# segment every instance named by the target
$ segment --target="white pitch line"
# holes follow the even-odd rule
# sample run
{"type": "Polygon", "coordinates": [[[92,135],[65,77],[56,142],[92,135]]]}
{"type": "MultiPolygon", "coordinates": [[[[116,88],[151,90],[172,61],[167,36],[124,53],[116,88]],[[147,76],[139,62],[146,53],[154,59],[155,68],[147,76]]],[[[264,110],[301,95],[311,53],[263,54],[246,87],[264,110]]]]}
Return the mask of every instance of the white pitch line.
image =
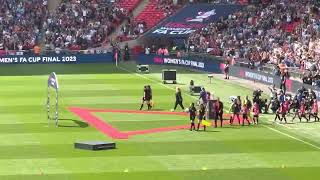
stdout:
{"type": "MultiPolygon", "coordinates": [[[[306,144],[319,150],[320,150],[320,146],[315,145],[309,142],[305,141],[301,139],[288,134],[280,131],[274,128],[264,125],[261,126],[265,127],[270,130],[278,133],[290,138],[298,141],[302,143],[306,144]]],[[[133,72],[125,68],[121,67],[118,67],[121,69],[130,73],[136,74],[135,75],[151,81],[155,82],[168,89],[174,90],[174,88],[173,88],[161,83],[160,82],[148,77],[142,75],[135,72],[133,72]]],[[[195,99],[197,98],[193,96],[190,95],[190,94],[186,94],[189,96],[195,99]]]]}
{"type": "Polygon", "coordinates": [[[320,150],[320,147],[311,143],[298,138],[288,134],[280,131],[274,128],[264,125],[262,125],[262,126],[267,128],[273,131],[288,137],[301,142],[308,145],[313,147],[319,150],[320,150]]]}

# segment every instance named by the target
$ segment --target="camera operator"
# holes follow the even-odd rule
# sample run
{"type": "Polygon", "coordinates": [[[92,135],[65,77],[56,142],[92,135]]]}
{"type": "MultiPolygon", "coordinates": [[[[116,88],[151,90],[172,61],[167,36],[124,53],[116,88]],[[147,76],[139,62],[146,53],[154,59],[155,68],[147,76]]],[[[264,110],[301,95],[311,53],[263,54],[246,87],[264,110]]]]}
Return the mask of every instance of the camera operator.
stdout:
{"type": "Polygon", "coordinates": [[[259,89],[258,89],[254,91],[253,94],[253,103],[258,102],[260,99],[260,97],[263,91],[262,91],[259,89]]]}
{"type": "Polygon", "coordinates": [[[259,106],[259,111],[262,112],[261,99],[260,98],[262,94],[263,91],[259,89],[258,89],[254,91],[253,94],[253,103],[257,103],[259,106]]]}

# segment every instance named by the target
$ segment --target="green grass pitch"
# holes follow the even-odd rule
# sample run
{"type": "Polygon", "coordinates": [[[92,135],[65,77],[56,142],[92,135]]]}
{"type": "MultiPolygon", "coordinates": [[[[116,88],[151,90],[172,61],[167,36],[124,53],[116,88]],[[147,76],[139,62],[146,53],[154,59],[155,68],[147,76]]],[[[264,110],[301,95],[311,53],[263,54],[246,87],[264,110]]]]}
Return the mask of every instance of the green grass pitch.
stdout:
{"type": "MultiPolygon", "coordinates": [[[[228,126],[216,129],[210,128],[208,132],[191,132],[187,130],[181,130],[133,136],[126,140],[114,140],[117,144],[118,149],[94,152],[74,149],[72,144],[76,141],[87,140],[112,140],[94,128],[89,126],[74,114],[68,111],[68,107],[138,110],[140,104],[143,85],[152,85],[156,111],[168,111],[173,108],[175,85],[161,85],[161,67],[151,67],[151,73],[143,75],[134,73],[135,64],[122,64],[120,68],[106,64],[85,64],[81,65],[5,65],[0,67],[0,180],[18,180],[56,179],[63,180],[73,179],[77,180],[136,179],[149,179],[184,180],[188,179],[257,180],[294,180],[309,179],[315,180],[320,178],[320,125],[316,123],[297,123],[286,125],[271,124],[272,116],[268,115],[263,115],[261,125],[248,127],[228,126]],[[53,122],[49,128],[46,117],[46,86],[48,75],[52,70],[58,74],[60,86],[60,127],[56,128],[53,122]]],[[[189,125],[188,117],[167,115],[108,113],[99,112],[93,114],[106,121],[122,131],[131,131],[170,126],[189,125]]],[[[230,95],[252,95],[252,87],[246,88],[238,84],[231,83],[215,78],[212,84],[208,83],[207,74],[185,70],[178,68],[178,82],[183,91],[184,102],[185,106],[196,101],[194,97],[187,95],[187,84],[192,79],[198,84],[203,85],[223,100],[228,110],[230,95]]]]}

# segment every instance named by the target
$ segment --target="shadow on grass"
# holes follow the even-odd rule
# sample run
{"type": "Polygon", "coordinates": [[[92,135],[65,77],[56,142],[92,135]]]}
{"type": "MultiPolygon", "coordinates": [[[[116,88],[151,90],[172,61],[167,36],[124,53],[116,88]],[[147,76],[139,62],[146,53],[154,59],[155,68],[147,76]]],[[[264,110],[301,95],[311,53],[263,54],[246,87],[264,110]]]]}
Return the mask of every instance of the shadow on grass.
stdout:
{"type": "MultiPolygon", "coordinates": [[[[151,109],[150,111],[165,111],[165,109],[164,109],[154,108],[156,109],[151,109]]],[[[143,111],[147,111],[149,110],[141,110],[143,111]]]]}
{"type": "Polygon", "coordinates": [[[74,128],[84,128],[88,127],[88,124],[82,121],[71,119],[59,119],[59,121],[71,121],[75,124],[77,125],[58,125],[58,127],[74,128]]]}
{"type": "Polygon", "coordinates": [[[206,131],[202,130],[199,130],[195,132],[202,133],[217,133],[221,131],[213,130],[208,129],[210,130],[207,129],[206,131]]]}

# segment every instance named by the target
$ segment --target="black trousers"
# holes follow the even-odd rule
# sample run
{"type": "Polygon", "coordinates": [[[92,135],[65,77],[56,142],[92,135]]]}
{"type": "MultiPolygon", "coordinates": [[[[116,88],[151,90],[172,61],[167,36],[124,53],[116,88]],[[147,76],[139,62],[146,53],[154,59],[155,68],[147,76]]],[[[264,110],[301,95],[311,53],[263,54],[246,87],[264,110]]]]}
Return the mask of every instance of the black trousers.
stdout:
{"type": "Polygon", "coordinates": [[[174,109],[175,111],[178,105],[184,110],[184,105],[183,107],[182,101],[176,101],[175,104],[174,109]]]}
{"type": "Polygon", "coordinates": [[[286,93],[286,85],[282,83],[280,85],[280,89],[283,90],[284,93],[286,93]]]}
{"type": "Polygon", "coordinates": [[[222,128],[223,122],[223,113],[217,113],[215,119],[215,127],[217,127],[217,120],[220,120],[220,125],[222,128]]]}

